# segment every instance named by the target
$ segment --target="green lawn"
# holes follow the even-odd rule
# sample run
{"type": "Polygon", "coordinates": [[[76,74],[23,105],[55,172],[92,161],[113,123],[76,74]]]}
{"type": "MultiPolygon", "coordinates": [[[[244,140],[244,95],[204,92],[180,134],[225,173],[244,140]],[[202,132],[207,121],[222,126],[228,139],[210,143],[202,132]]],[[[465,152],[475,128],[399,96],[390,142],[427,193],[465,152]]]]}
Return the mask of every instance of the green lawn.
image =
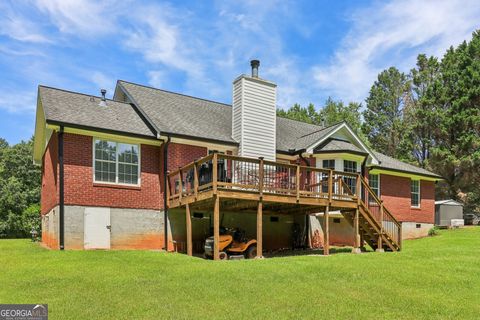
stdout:
{"type": "Polygon", "coordinates": [[[253,260],[219,262],[207,261],[182,255],[148,251],[49,251],[27,240],[0,240],[0,303],[49,303],[50,319],[126,319],[137,318],[148,319],[263,318],[283,319],[320,318],[427,319],[462,318],[478,319],[480,315],[480,228],[469,228],[464,230],[444,231],[435,237],[404,242],[404,251],[400,253],[367,253],[359,255],[340,253],[329,256],[301,256],[253,260]]]}

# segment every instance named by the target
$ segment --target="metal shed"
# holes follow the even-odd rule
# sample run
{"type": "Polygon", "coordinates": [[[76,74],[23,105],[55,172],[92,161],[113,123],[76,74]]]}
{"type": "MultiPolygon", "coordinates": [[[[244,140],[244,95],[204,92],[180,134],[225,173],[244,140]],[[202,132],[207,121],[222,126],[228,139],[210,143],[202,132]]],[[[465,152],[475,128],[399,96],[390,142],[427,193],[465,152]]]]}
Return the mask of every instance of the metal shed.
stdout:
{"type": "Polygon", "coordinates": [[[435,201],[435,226],[452,227],[451,223],[452,219],[459,219],[463,220],[463,204],[460,203],[454,200],[450,199],[450,200],[435,201]]]}

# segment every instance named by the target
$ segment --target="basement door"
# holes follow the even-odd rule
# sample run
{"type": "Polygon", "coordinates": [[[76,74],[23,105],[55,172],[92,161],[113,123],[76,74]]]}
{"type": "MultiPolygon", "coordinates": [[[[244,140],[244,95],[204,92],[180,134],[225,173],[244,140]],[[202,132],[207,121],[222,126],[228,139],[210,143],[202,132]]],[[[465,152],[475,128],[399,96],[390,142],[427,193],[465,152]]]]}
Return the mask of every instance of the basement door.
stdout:
{"type": "Polygon", "coordinates": [[[110,208],[85,208],[84,215],[84,249],[110,249],[110,208]]]}

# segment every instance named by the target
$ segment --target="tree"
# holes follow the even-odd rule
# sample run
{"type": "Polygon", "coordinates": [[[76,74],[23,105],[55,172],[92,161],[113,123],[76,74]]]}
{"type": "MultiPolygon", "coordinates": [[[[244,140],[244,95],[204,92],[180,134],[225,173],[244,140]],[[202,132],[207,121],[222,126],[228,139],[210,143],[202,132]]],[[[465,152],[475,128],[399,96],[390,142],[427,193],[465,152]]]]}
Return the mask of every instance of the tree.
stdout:
{"type": "Polygon", "coordinates": [[[440,68],[442,89],[437,98],[439,119],[437,125],[436,145],[432,149],[432,167],[446,178],[448,185],[447,193],[449,197],[465,201],[467,205],[467,212],[469,206],[478,207],[478,199],[480,199],[480,72],[480,31],[475,31],[470,43],[464,42],[456,48],[451,47],[443,57],[440,68]]]}
{"type": "Polygon", "coordinates": [[[23,237],[28,236],[32,226],[38,226],[40,222],[40,214],[37,215],[35,221],[35,214],[40,198],[40,192],[41,172],[39,167],[33,164],[32,158],[33,150],[33,138],[26,142],[23,141],[11,147],[0,142],[0,237],[23,237]],[[32,207],[32,205],[37,205],[37,207],[32,207]]]}
{"type": "Polygon", "coordinates": [[[368,96],[366,100],[366,109],[363,113],[364,121],[362,129],[367,138],[375,149],[385,154],[399,159],[410,160],[411,157],[407,150],[405,136],[407,132],[403,124],[403,108],[404,108],[410,83],[405,74],[400,71],[395,66],[381,72],[371,88],[368,96]]]}
{"type": "Polygon", "coordinates": [[[318,125],[321,124],[321,120],[312,103],[309,104],[306,108],[297,103],[296,102],[293,106],[286,111],[282,109],[277,109],[277,115],[281,117],[290,119],[318,125]]]}
{"type": "Polygon", "coordinates": [[[324,107],[319,111],[320,118],[324,120],[326,126],[331,125],[344,121],[347,122],[357,135],[364,139],[366,139],[361,131],[361,115],[360,110],[362,106],[360,103],[352,102],[346,105],[341,101],[335,101],[331,98],[328,98],[326,102],[324,107]]]}
{"type": "Polygon", "coordinates": [[[437,58],[433,56],[429,58],[423,54],[417,56],[417,64],[416,68],[412,69],[409,76],[411,80],[411,85],[404,112],[404,123],[408,137],[406,144],[420,167],[428,168],[428,162],[431,153],[431,149],[435,143],[435,136],[438,120],[438,97],[442,89],[440,69],[440,64],[437,58]]]}

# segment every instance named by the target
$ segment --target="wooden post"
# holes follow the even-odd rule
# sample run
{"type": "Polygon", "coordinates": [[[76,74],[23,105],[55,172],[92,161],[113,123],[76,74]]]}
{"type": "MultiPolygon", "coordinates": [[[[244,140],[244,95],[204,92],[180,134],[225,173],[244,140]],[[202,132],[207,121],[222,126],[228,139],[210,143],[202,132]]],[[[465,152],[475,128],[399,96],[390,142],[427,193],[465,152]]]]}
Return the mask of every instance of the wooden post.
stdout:
{"type": "Polygon", "coordinates": [[[357,202],[359,205],[362,198],[361,193],[362,195],[361,188],[361,174],[358,174],[356,180],[357,178],[356,185],[356,190],[355,195],[356,193],[358,200],[357,202]]]}
{"type": "Polygon", "coordinates": [[[194,196],[196,201],[198,194],[198,188],[199,184],[198,177],[198,166],[196,160],[194,163],[194,196]]]}
{"type": "Polygon", "coordinates": [[[183,176],[182,171],[179,167],[179,202],[181,203],[182,198],[183,194],[183,176]]]}
{"type": "Polygon", "coordinates": [[[398,242],[400,250],[402,249],[403,243],[402,225],[402,222],[399,222],[400,225],[399,230],[398,242]]]}
{"type": "Polygon", "coordinates": [[[329,255],[329,211],[329,206],[326,206],[324,213],[324,224],[323,228],[324,234],[324,249],[323,251],[324,255],[329,255]]]}
{"type": "Polygon", "coordinates": [[[220,216],[220,209],[219,198],[216,194],[214,197],[214,260],[219,260],[219,242],[220,216]]]}
{"type": "Polygon", "coordinates": [[[212,182],[212,186],[214,194],[218,193],[217,192],[218,173],[218,153],[215,151],[213,155],[212,163],[213,165],[212,182]]]}
{"type": "Polygon", "coordinates": [[[298,164],[296,167],[296,201],[299,202],[300,196],[300,167],[298,164]]]}
{"type": "Polygon", "coordinates": [[[263,208],[263,204],[261,199],[258,203],[257,214],[257,253],[256,257],[258,258],[262,258],[263,256],[263,208]]]}
{"type": "Polygon", "coordinates": [[[186,236],[187,254],[188,256],[192,256],[192,224],[190,210],[188,202],[186,205],[186,236]]]}
{"type": "Polygon", "coordinates": [[[264,176],[264,159],[263,157],[259,157],[259,181],[258,185],[259,191],[260,200],[262,199],[263,195],[264,176]]]}
{"type": "Polygon", "coordinates": [[[379,252],[384,252],[382,236],[384,232],[383,227],[384,208],[383,207],[383,200],[381,200],[380,205],[380,222],[379,220],[380,228],[380,232],[378,238],[376,251],[379,252]]]}
{"type": "Polygon", "coordinates": [[[362,245],[360,245],[359,218],[359,208],[357,207],[355,211],[354,224],[354,246],[352,250],[352,253],[361,253],[360,246],[362,245]]]}
{"type": "Polygon", "coordinates": [[[333,170],[330,169],[329,171],[328,182],[328,195],[329,203],[333,202],[332,201],[333,185],[333,170]]]}

